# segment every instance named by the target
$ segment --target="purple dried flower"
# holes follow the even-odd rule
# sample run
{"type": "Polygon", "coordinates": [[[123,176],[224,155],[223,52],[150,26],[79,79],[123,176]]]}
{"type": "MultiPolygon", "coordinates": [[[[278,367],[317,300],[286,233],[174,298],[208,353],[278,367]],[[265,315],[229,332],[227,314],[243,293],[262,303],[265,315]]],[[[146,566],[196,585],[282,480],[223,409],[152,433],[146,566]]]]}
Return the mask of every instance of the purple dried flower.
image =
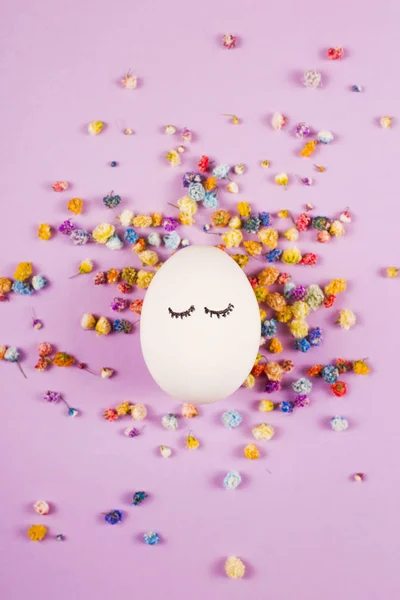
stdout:
{"type": "Polygon", "coordinates": [[[50,403],[56,403],[60,400],[62,399],[61,392],[51,391],[50,390],[46,392],[43,397],[44,400],[50,403]]]}
{"type": "Polygon", "coordinates": [[[113,311],[120,312],[126,309],[128,305],[128,301],[126,299],[118,297],[115,297],[112,301],[110,306],[113,311]]]}
{"type": "Polygon", "coordinates": [[[291,293],[291,297],[296,301],[300,301],[304,299],[306,295],[307,291],[305,287],[301,285],[298,285],[291,293]]]}
{"type": "Polygon", "coordinates": [[[268,380],[264,391],[267,393],[271,393],[277,391],[278,391],[281,389],[281,385],[279,381],[272,381],[268,380]]]}
{"type": "Polygon", "coordinates": [[[61,223],[58,229],[60,233],[64,234],[65,235],[69,235],[75,230],[75,226],[70,218],[61,223]]]}
{"type": "Polygon", "coordinates": [[[310,401],[308,396],[304,394],[300,394],[295,397],[294,403],[296,407],[303,407],[308,406],[310,401]]]}
{"type": "Polygon", "coordinates": [[[165,217],[162,222],[162,225],[165,231],[170,232],[172,232],[176,230],[178,226],[178,220],[172,217],[165,217]]]}

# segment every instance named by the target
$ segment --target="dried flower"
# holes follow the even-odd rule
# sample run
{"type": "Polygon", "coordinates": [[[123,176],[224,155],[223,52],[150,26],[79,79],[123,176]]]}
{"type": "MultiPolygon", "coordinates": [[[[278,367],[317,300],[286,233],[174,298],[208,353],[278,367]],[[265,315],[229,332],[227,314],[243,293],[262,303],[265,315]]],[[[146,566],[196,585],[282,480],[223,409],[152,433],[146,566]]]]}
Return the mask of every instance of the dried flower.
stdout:
{"type": "Polygon", "coordinates": [[[40,224],[37,232],[38,238],[41,240],[47,241],[48,240],[52,237],[52,233],[51,226],[47,224],[40,224]]]}

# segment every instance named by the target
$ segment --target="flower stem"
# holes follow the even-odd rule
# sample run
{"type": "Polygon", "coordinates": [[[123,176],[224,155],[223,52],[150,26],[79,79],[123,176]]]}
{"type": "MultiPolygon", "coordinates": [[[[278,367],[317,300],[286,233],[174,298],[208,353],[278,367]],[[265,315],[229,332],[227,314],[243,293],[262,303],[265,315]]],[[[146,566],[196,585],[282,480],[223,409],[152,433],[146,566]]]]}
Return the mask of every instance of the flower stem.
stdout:
{"type": "Polygon", "coordinates": [[[27,377],[19,362],[17,360],[17,363],[16,363],[19,369],[24,377],[25,378],[27,379],[27,377]]]}

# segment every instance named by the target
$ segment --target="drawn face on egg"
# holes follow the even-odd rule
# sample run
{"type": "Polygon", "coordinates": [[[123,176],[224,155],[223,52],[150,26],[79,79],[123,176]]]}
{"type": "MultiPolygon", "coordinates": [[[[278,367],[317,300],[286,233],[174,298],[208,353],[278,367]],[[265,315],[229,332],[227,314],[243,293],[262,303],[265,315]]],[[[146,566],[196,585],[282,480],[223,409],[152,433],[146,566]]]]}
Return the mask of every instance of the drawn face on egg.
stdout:
{"type": "Polygon", "coordinates": [[[170,258],[156,274],[145,296],[141,319],[141,343],[144,359],[153,378],[167,394],[182,401],[196,404],[214,402],[230,395],[240,387],[252,368],[259,348],[260,332],[259,308],[253,291],[242,269],[225,253],[217,248],[206,246],[192,246],[179,251],[170,258]]]}

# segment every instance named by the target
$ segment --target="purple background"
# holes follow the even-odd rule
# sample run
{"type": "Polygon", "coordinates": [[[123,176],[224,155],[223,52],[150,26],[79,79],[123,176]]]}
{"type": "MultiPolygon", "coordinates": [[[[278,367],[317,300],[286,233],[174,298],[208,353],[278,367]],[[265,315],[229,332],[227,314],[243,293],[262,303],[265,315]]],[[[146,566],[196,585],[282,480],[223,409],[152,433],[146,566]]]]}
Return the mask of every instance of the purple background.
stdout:
{"type": "MultiPolygon", "coordinates": [[[[37,597],[60,600],[138,596],[144,600],[157,599],[272,597],[282,600],[393,599],[400,596],[398,569],[398,424],[400,413],[396,384],[397,354],[394,346],[398,315],[398,281],[383,279],[381,269],[398,261],[398,123],[383,131],[376,122],[382,114],[394,115],[400,104],[398,73],[399,7],[389,0],[376,4],[359,1],[333,3],[237,1],[190,3],[180,0],[150,2],[108,1],[35,2],[15,0],[5,3],[0,27],[1,63],[0,78],[7,97],[2,106],[1,183],[1,275],[12,275],[17,262],[28,259],[51,280],[51,286],[31,299],[16,297],[0,306],[1,343],[23,348],[26,381],[11,364],[1,363],[0,485],[1,527],[0,589],[3,600],[37,597]],[[322,255],[319,268],[291,268],[297,283],[325,283],[333,277],[345,277],[350,284],[333,309],[312,315],[308,322],[325,327],[324,346],[302,357],[287,351],[281,356],[296,358],[297,375],[314,362],[327,362],[339,355],[352,359],[368,356],[374,372],[368,378],[349,376],[349,396],[335,400],[321,384],[315,386],[310,407],[290,416],[276,412],[265,417],[256,410],[261,390],[241,390],[232,398],[201,410],[201,416],[172,433],[161,428],[161,416],[180,407],[160,392],[145,369],[139,347],[139,334],[98,338],[78,325],[83,312],[109,315],[114,288],[95,289],[91,276],[68,280],[82,258],[91,257],[100,269],[140,263],[128,248],[116,254],[103,247],[74,248],[61,234],[46,243],[35,238],[39,222],[59,223],[67,216],[66,203],[73,195],[85,199],[85,212],[75,221],[88,229],[112,217],[100,200],[112,188],[123,197],[123,207],[142,213],[158,209],[168,213],[166,203],[182,196],[179,173],[192,168],[202,152],[221,162],[247,164],[239,195],[220,194],[225,208],[244,198],[260,210],[290,208],[296,213],[311,201],[319,214],[334,215],[349,205],[355,217],[344,238],[319,246],[311,235],[302,236],[300,248],[322,255]],[[96,370],[106,365],[118,369],[118,376],[106,382],[76,369],[35,373],[36,345],[44,339],[77,356],[96,370]],[[142,436],[131,441],[121,434],[129,420],[110,424],[101,417],[103,410],[124,400],[146,403],[150,416],[142,436]],[[335,133],[335,143],[319,149],[314,160],[300,159],[292,127],[300,120],[335,133]],[[179,169],[170,169],[162,156],[178,142],[162,133],[167,123],[191,128],[196,136],[179,169]],[[274,441],[261,443],[262,459],[251,463],[243,458],[242,447],[252,441],[251,427],[266,420],[277,428],[274,441]],[[46,405],[40,397],[47,388],[61,391],[69,403],[83,411],[79,418],[68,420],[62,407],[46,405]],[[246,578],[238,583],[224,577],[223,562],[228,555],[238,554],[248,566],[246,578]],[[324,88],[313,92],[299,85],[299,76],[305,68],[319,68],[324,74],[324,88]],[[359,317],[356,327],[348,333],[333,325],[338,308],[351,307],[359,317]],[[241,410],[245,421],[237,431],[226,431],[220,422],[220,414],[229,407],[241,410]],[[232,468],[241,471],[245,483],[233,493],[222,489],[222,476],[232,468]],[[49,538],[39,545],[28,541],[25,530],[34,522],[49,526],[49,538]],[[127,511],[124,523],[112,528],[101,521],[101,513],[114,507],[127,511]],[[345,434],[332,433],[326,423],[336,413],[348,417],[351,426],[345,434]],[[141,81],[136,91],[126,91],[117,83],[130,66],[141,81]],[[269,124],[270,115],[278,109],[290,118],[286,130],[274,133],[269,124]],[[240,34],[240,48],[227,52],[218,42],[225,31],[240,34]],[[333,63],[324,58],[326,47],[340,44],[346,48],[346,59],[333,63]],[[146,530],[158,530],[164,542],[156,547],[144,546],[140,537],[146,530]],[[107,130],[96,138],[85,133],[88,120],[106,120],[107,130]],[[189,425],[203,445],[195,453],[183,449],[189,425]],[[41,518],[33,512],[32,503],[40,498],[52,503],[51,515],[41,518]],[[274,173],[285,170],[292,176],[287,193],[272,183],[274,173]],[[131,493],[144,488],[152,497],[141,507],[130,507],[131,493]],[[70,191],[55,195],[50,185],[56,178],[70,181],[70,191]],[[46,324],[41,333],[31,329],[29,306],[46,324]],[[171,445],[175,454],[167,461],[158,456],[158,444],[171,445]],[[235,112],[244,122],[235,128],[221,113],[235,112]],[[313,175],[316,185],[307,189],[295,178],[313,175]],[[350,481],[355,470],[367,473],[363,485],[350,481]],[[352,83],[365,86],[361,95],[348,91],[352,83]],[[272,161],[270,171],[258,167],[264,157],[272,161]],[[313,162],[327,166],[324,174],[314,172],[313,162]],[[120,131],[131,126],[137,133],[129,138],[120,131]],[[53,540],[57,532],[67,535],[64,544],[53,540]],[[110,160],[119,160],[119,168],[109,169],[110,160]]],[[[216,242],[194,227],[186,232],[193,243],[216,242]]],[[[203,210],[199,225],[209,218],[203,210]]]]}

